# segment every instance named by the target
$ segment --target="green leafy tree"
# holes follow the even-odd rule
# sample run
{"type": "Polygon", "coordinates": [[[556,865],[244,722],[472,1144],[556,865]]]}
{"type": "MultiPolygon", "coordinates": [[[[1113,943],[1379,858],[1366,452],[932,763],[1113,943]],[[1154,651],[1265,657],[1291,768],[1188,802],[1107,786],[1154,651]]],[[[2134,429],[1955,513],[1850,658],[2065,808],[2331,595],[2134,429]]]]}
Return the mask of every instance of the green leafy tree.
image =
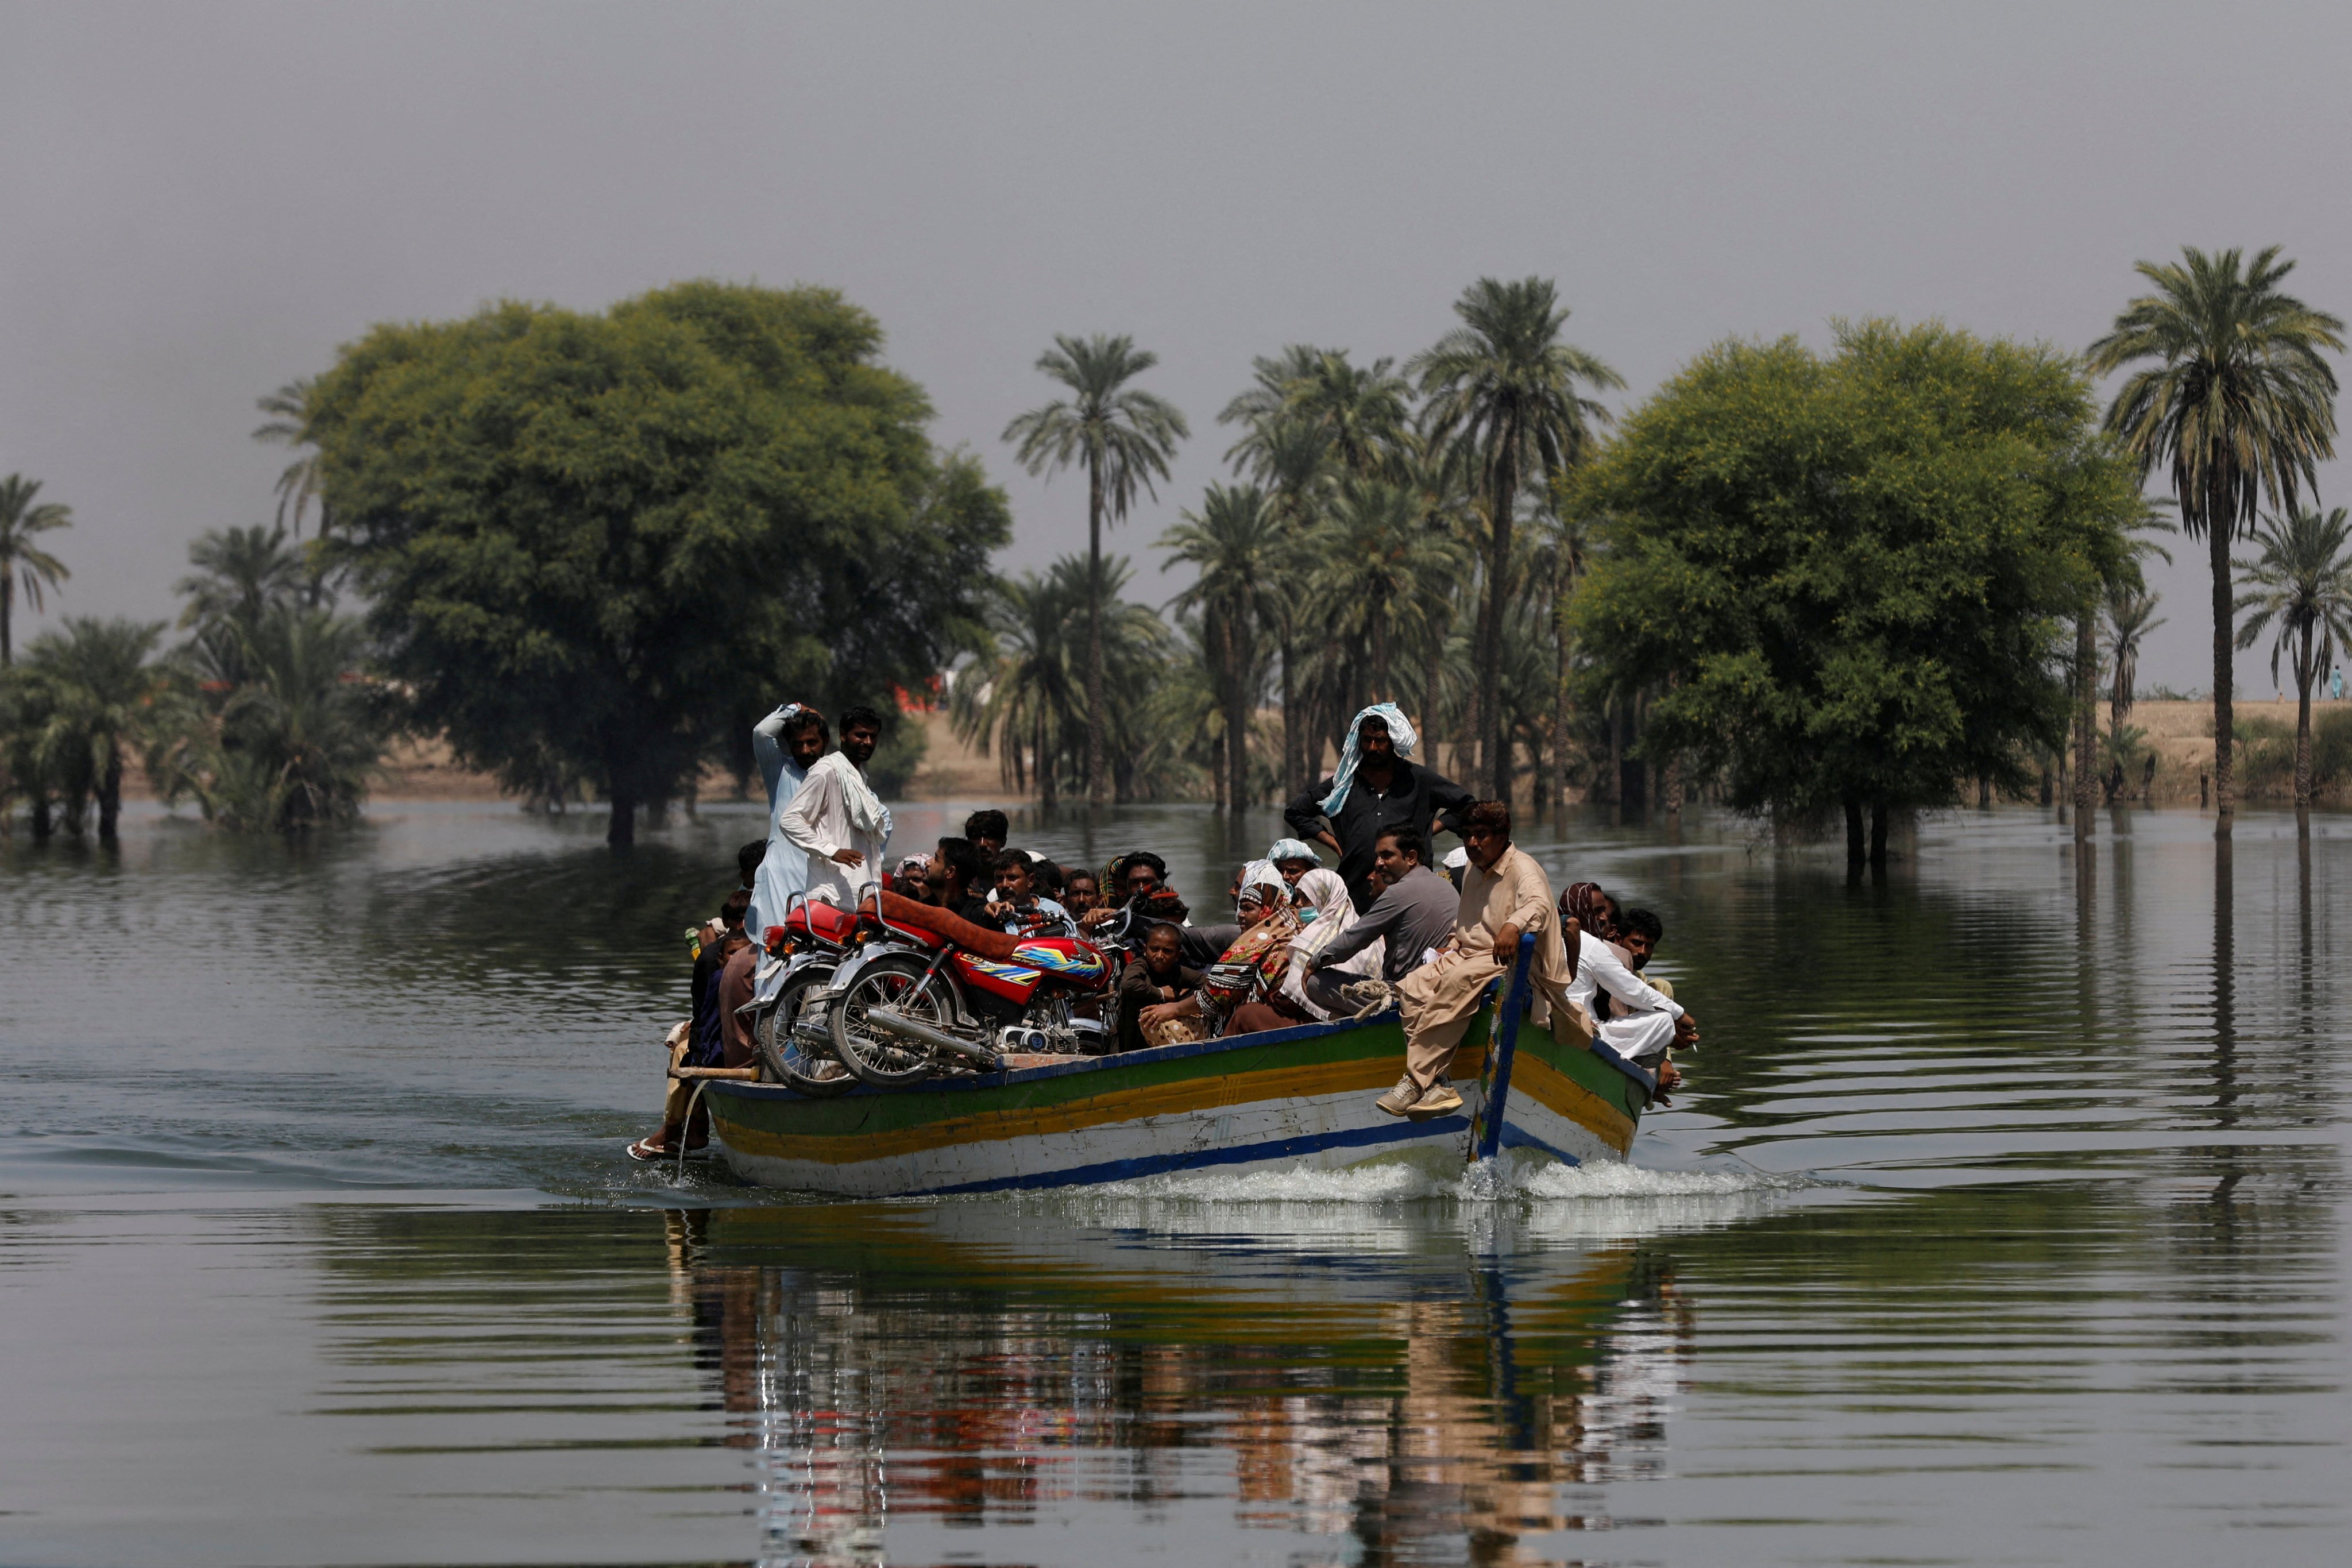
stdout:
{"type": "Polygon", "coordinates": [[[981,636],[987,555],[1010,536],[1007,506],[968,456],[935,454],[924,431],[932,412],[919,387],[880,364],[880,327],[834,291],[691,283],[665,288],[596,315],[508,302],[462,321],[375,328],[310,390],[302,435],[319,448],[321,495],[336,521],[331,547],[366,596],[386,671],[414,689],[415,721],[446,733],[457,755],[522,789],[539,788],[554,759],[601,786],[611,804],[610,842],[632,843],[637,808],[677,795],[730,732],[786,691],[834,709],[921,684],[981,636]]]}
{"type": "Polygon", "coordinates": [[[2211,583],[2216,805],[2225,830],[2232,809],[2232,540],[2252,527],[2262,500],[2292,512],[2300,488],[2315,482],[2315,465],[2333,455],[2336,379],[2322,351],[2343,351],[2344,322],[2279,289],[2294,265],[2271,246],[2246,261],[2236,248],[2211,254],[2186,247],[2181,262],[2137,264],[2153,291],[2131,300],[2109,332],[2090,345],[2085,361],[2093,375],[2135,366],[2105,411],[2105,426],[2146,473],[2167,463],[2183,532],[2208,542],[2211,583]]]}
{"type": "Polygon", "coordinates": [[[1251,800],[1248,741],[1264,681],[1267,633],[1279,634],[1284,608],[1278,599],[1293,554],[1282,519],[1263,490],[1253,485],[1210,485],[1199,511],[1184,511],[1181,521],[1162,534],[1159,545],[1169,552],[1161,569],[1181,563],[1196,568],[1195,582],[1172,601],[1179,609],[1200,612],[1204,647],[1224,718],[1226,802],[1230,810],[1240,813],[1251,800]]]}
{"type": "Polygon", "coordinates": [[[2252,531],[2260,555],[2235,562],[2241,591],[2232,610],[2247,617],[2237,634],[2237,647],[2252,647],[2266,631],[2275,631],[2269,668],[2275,682],[2282,653],[2287,657],[2299,696],[2294,770],[2294,805],[2307,811],[2313,799],[2311,693],[2315,682],[2332,665],[2336,648],[2352,646],[2352,517],[2340,506],[2323,515],[2312,508],[2264,519],[2252,531]]]}
{"type": "MultiPolygon", "coordinates": [[[[1533,477],[1547,480],[1581,461],[1609,411],[1579,390],[1622,387],[1621,375],[1594,356],[1560,340],[1569,315],[1551,280],[1532,277],[1512,283],[1484,278],[1467,289],[1454,308],[1464,324],[1409,363],[1425,397],[1428,437],[1489,501],[1486,595],[1478,624],[1478,694],[1495,694],[1501,685],[1501,639],[1512,552],[1512,526],[1519,491],[1533,477]]],[[[1486,751],[1495,798],[1509,798],[1512,752],[1499,706],[1484,700],[1481,719],[1472,728],[1486,751]]]]}
{"type": "Polygon", "coordinates": [[[0,480],[0,669],[13,662],[13,611],[20,583],[25,597],[36,611],[45,607],[44,588],[56,588],[71,574],[66,566],[37,542],[38,535],[70,525],[70,509],[62,503],[36,501],[42,484],[12,473],[0,480]]]}
{"type": "MultiPolygon", "coordinates": [[[[1014,417],[1002,435],[1031,474],[1045,474],[1083,465],[1088,481],[1088,556],[1090,571],[1101,573],[1101,532],[1106,516],[1114,523],[1126,518],[1139,489],[1157,500],[1154,479],[1165,479],[1178,442],[1191,434],[1183,415],[1167,401],[1127,384],[1158,363],[1157,355],[1136,348],[1128,335],[1097,335],[1086,340],[1057,334],[1055,347],[1039,357],[1035,369],[1068,388],[1070,395],[1014,417]]],[[[1112,597],[1106,585],[1088,595],[1087,671],[1087,782],[1090,800],[1100,802],[1111,784],[1105,764],[1105,646],[1099,607],[1112,597]]]]}
{"type": "Polygon", "coordinates": [[[1869,814],[1871,859],[1883,861],[1889,811],[1952,802],[1962,779],[2022,785],[2021,748],[2061,744],[2068,721],[2066,626],[2123,553],[2122,531],[2142,512],[2128,463],[2103,456],[2092,442],[2090,389],[2071,363],[2053,353],[1942,328],[1840,324],[1835,356],[1822,360],[1795,342],[1719,344],[1661,388],[1574,487],[1571,504],[1601,519],[1605,545],[1579,596],[1573,619],[1604,684],[1656,692],[1643,747],[1654,762],[1684,756],[1723,776],[1733,805],[1798,816],[1843,808],[1851,860],[1862,861],[1864,813],[1869,814]]]}

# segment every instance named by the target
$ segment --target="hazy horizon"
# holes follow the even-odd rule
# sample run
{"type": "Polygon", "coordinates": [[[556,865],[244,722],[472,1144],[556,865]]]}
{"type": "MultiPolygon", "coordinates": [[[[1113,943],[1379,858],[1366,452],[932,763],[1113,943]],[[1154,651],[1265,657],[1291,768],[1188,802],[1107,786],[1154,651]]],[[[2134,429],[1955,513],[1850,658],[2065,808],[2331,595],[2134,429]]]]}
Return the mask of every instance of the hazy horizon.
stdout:
{"type": "MultiPolygon", "coordinates": [[[[1832,318],[1894,315],[2080,349],[2138,286],[2132,263],[2201,247],[2282,245],[2301,265],[2288,286],[2317,307],[2352,316],[2352,221],[2327,182],[2351,112],[2339,81],[2352,16],[2315,7],[2237,7],[2218,39],[2210,8],[1983,6],[1962,12],[1848,7],[1192,7],[1170,13],[1076,7],[141,6],[0,4],[0,184],[11,217],[0,250],[0,472],[24,471],[77,515],[56,546],[75,574],[43,617],[18,607],[20,638],[65,614],[170,616],[187,542],[206,529],[268,520],[283,451],[251,441],[256,396],[322,368],[374,321],[458,316],[503,297],[593,309],[687,277],[831,285],[878,316],[891,362],[929,390],[942,445],[969,444],[1014,500],[1013,571],[1084,545],[1084,488],[1024,475],[997,437],[1008,418],[1050,394],[1031,365],[1055,332],[1128,331],[1163,361],[1147,380],[1193,424],[1173,480],[1108,542],[1138,560],[1136,593],[1172,594],[1151,542],[1217,476],[1232,433],[1213,422],[1259,355],[1301,341],[1402,359],[1445,330],[1461,288],[1480,275],[1553,277],[1573,311],[1568,335],[1625,374],[1624,410],[1716,340],[1792,333],[1825,344],[1832,318]]],[[[2201,545],[2152,573],[2168,616],[2140,663],[2143,687],[2207,685],[2210,637],[2201,545]]],[[[2241,690],[2269,696],[2268,645],[2240,656],[2241,690]]],[[[2322,472],[2321,500],[2339,500],[2340,463],[2322,472]]]]}

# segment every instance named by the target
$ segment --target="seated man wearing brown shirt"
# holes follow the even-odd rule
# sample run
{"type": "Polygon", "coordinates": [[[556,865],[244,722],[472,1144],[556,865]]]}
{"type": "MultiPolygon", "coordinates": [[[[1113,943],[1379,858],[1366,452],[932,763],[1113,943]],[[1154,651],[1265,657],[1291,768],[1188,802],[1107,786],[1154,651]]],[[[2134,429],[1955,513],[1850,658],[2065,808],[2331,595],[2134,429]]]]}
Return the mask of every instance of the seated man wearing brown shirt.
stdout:
{"type": "Polygon", "coordinates": [[[1123,1051],[1144,1049],[1148,1044],[1141,1026],[1140,1015],[1146,1007],[1182,999],[1197,991],[1202,978],[1200,971],[1181,965],[1181,933],[1176,926],[1162,921],[1150,928],[1139,958],[1129,964],[1121,980],[1118,1017],[1118,1048],[1123,1051]]]}

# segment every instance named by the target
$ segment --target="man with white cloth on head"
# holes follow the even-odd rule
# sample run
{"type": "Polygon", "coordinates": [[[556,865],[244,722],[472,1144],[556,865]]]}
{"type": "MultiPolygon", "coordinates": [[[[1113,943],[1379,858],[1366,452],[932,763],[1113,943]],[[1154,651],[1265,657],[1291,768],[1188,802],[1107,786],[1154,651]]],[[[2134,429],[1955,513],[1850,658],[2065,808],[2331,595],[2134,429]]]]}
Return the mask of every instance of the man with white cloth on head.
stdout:
{"type": "Polygon", "coordinates": [[[1431,770],[1409,762],[1418,739],[1412,723],[1394,703],[1381,701],[1360,711],[1350,725],[1335,773],[1303,792],[1285,808],[1285,822],[1299,839],[1325,844],[1340,855],[1337,870],[1347,885],[1354,910],[1367,911],[1376,896],[1370,879],[1380,833],[1391,827],[1410,826],[1419,835],[1431,836],[1439,828],[1460,832],[1459,813],[1472,803],[1469,792],[1431,770]]]}
{"type": "Polygon", "coordinates": [[[853,707],[842,714],[840,749],[817,762],[778,823],[785,837],[804,855],[807,894],[850,910],[880,881],[892,824],[890,814],[868,784],[863,769],[880,740],[881,718],[871,708],[853,707]]]}

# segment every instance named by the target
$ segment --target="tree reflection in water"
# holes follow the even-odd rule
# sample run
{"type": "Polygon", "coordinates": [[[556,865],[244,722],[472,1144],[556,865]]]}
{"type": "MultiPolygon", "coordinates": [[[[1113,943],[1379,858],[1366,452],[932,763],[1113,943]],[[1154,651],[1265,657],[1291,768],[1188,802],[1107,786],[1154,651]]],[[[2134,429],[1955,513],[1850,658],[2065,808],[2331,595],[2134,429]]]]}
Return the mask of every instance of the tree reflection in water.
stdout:
{"type": "Polygon", "coordinates": [[[1563,1510],[1571,1489],[1658,1475],[1693,1323],[1667,1268],[1627,1240],[1560,1248],[1515,1235],[1469,1237],[1444,1213],[1256,1211],[1244,1235],[1226,1213],[1192,1235],[1107,1226],[1002,1205],[936,1207],[671,1211],[667,1227],[677,1301],[692,1321],[698,1363],[730,1415],[731,1443],[756,1451],[765,1563],[866,1565],[884,1563],[886,1530],[1019,1526],[1055,1516],[1102,1530],[1162,1524],[1202,1498],[1202,1460],[1222,1459],[1235,1526],[1321,1538],[1325,1547],[1285,1553],[1289,1562],[1519,1561],[1522,1537],[1616,1523],[1563,1510]]]}

